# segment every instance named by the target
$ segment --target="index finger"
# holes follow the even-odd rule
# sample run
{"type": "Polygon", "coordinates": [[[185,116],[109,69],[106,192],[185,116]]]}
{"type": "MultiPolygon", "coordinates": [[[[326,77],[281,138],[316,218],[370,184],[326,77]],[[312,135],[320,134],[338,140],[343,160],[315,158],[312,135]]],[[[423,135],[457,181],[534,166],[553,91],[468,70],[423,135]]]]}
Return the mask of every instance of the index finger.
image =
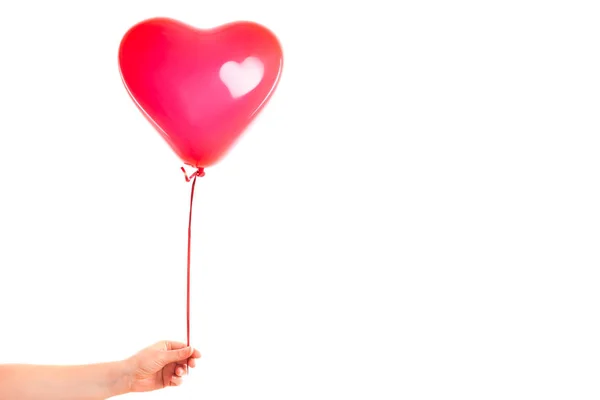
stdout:
{"type": "Polygon", "coordinates": [[[191,354],[190,358],[200,358],[201,356],[200,352],[198,352],[200,351],[194,348],[193,351],[192,356],[191,354]]]}

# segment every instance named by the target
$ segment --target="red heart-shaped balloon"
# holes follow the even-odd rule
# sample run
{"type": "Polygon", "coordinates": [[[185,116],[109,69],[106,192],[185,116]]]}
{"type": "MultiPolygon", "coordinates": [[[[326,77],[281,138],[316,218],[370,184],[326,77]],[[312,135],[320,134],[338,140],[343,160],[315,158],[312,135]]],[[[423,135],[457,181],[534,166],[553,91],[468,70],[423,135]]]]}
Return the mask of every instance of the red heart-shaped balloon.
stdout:
{"type": "Polygon", "coordinates": [[[129,29],[121,41],[119,52],[119,66],[124,85],[137,106],[163,137],[184,163],[197,168],[203,168],[213,165],[222,158],[265,105],[277,86],[283,66],[283,55],[279,41],[270,30],[254,22],[235,22],[208,30],[198,29],[175,20],[166,18],[154,18],[142,22],[129,29]]]}

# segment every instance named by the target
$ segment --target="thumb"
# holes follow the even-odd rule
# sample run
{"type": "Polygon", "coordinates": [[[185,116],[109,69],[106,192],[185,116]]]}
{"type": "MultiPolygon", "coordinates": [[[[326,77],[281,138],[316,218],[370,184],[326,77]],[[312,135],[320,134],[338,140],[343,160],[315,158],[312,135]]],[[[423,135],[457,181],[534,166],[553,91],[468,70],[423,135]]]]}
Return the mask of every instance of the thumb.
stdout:
{"type": "Polygon", "coordinates": [[[187,360],[193,353],[193,348],[189,346],[179,349],[166,351],[161,354],[161,360],[165,365],[171,363],[187,360]]]}

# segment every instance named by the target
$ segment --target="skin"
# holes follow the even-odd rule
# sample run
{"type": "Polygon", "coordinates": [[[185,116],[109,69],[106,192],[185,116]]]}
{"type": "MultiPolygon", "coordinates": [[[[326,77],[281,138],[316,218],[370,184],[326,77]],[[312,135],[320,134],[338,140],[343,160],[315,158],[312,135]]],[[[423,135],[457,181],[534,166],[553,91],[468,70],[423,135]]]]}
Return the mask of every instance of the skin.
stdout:
{"type": "Polygon", "coordinates": [[[179,342],[161,341],[145,348],[127,359],[114,362],[84,365],[63,366],[41,365],[11,364],[0,365],[0,399],[39,400],[101,400],[129,393],[151,391],[181,385],[187,366],[194,368],[201,355],[198,351],[179,342]]]}

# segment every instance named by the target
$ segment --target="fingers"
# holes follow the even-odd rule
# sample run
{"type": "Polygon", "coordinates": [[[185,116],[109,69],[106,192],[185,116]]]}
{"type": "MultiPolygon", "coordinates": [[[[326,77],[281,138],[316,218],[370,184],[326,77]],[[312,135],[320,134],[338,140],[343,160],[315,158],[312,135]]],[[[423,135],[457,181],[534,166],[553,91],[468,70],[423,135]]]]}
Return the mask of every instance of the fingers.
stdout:
{"type": "MultiPolygon", "coordinates": [[[[189,357],[191,358],[187,359],[187,366],[189,366],[191,368],[195,368],[196,366],[196,358],[197,360],[200,356],[199,353],[197,357],[189,357]]],[[[184,364],[181,365],[184,369],[185,372],[186,365],[186,364],[184,364]]]]}
{"type": "Polygon", "coordinates": [[[193,356],[195,350],[190,347],[183,347],[183,348],[161,352],[160,356],[161,362],[165,365],[171,363],[179,362],[184,361],[193,356]]]}
{"type": "Polygon", "coordinates": [[[200,352],[196,349],[195,348],[191,356],[189,357],[192,358],[200,358],[201,356],[200,352]]]}
{"type": "Polygon", "coordinates": [[[199,359],[201,356],[200,352],[198,350],[194,350],[190,358],[188,358],[187,363],[188,366],[192,368],[194,368],[196,365],[196,359],[199,359]]]}
{"type": "Polygon", "coordinates": [[[191,368],[195,368],[196,364],[195,358],[191,358],[187,360],[187,365],[185,364],[180,364],[178,363],[175,367],[174,372],[174,376],[182,377],[186,375],[187,369],[187,367],[191,368]]]}
{"type": "Polygon", "coordinates": [[[183,377],[185,374],[186,370],[186,366],[184,365],[177,365],[175,369],[175,377],[183,377]]]}
{"type": "Polygon", "coordinates": [[[183,382],[183,378],[175,375],[173,375],[170,382],[170,386],[180,386],[183,382]]]}
{"type": "Polygon", "coordinates": [[[166,349],[167,350],[176,350],[188,347],[185,343],[174,341],[163,341],[162,343],[166,349]]]}
{"type": "MultiPolygon", "coordinates": [[[[175,368],[174,373],[171,377],[170,380],[170,386],[180,386],[183,382],[184,377],[186,374],[186,365],[184,364],[177,364],[175,368]]],[[[193,368],[193,367],[190,362],[191,361],[188,361],[188,365],[193,368]]],[[[190,360],[193,360],[195,366],[195,359],[191,358],[190,360]]]]}
{"type": "MultiPolygon", "coordinates": [[[[157,343],[152,347],[154,347],[163,350],[169,351],[183,349],[190,347],[184,343],[175,341],[162,341],[157,343]]],[[[200,352],[195,349],[190,357],[195,358],[200,358],[200,352]]]]}

